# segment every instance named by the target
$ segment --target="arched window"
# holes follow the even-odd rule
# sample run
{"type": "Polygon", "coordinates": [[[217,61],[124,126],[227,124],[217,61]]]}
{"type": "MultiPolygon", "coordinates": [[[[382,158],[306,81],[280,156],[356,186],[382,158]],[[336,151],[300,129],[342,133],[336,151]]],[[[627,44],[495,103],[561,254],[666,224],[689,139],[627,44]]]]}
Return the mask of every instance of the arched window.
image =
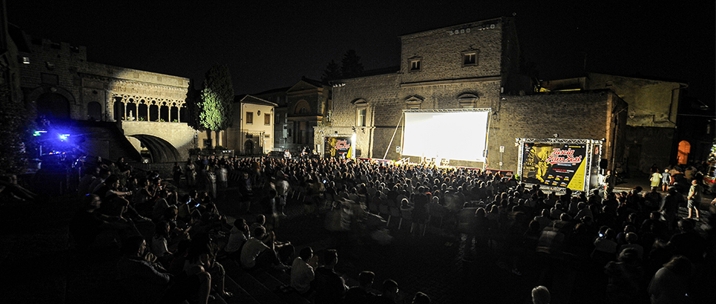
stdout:
{"type": "Polygon", "coordinates": [[[186,106],[182,106],[180,109],[179,120],[181,122],[188,122],[187,112],[187,108],[186,106]]]}
{"type": "Polygon", "coordinates": [[[352,102],[355,107],[356,107],[355,126],[359,127],[363,127],[367,126],[368,122],[368,104],[366,100],[362,99],[357,99],[352,102]]]}
{"type": "Polygon", "coordinates": [[[479,96],[475,93],[464,93],[458,96],[458,106],[462,108],[475,108],[479,99],[479,96]]]}
{"type": "Polygon", "coordinates": [[[177,107],[173,106],[170,108],[170,112],[171,122],[179,122],[180,120],[179,114],[179,110],[177,107]]]}
{"type": "Polygon", "coordinates": [[[114,120],[117,121],[124,120],[124,110],[125,112],[124,104],[123,102],[115,101],[113,105],[114,115],[114,120]]]}
{"type": "Polygon", "coordinates": [[[167,103],[162,103],[162,105],[160,107],[160,121],[168,122],[169,120],[169,107],[165,104],[167,103]]]}
{"type": "Polygon", "coordinates": [[[148,107],[145,101],[143,99],[140,104],[138,106],[138,110],[137,119],[140,121],[148,121],[148,107]]]}
{"type": "Polygon", "coordinates": [[[136,103],[135,103],[131,101],[126,105],[127,113],[127,117],[126,119],[130,121],[134,121],[138,120],[138,116],[137,107],[136,103]]]}
{"type": "Polygon", "coordinates": [[[38,97],[36,101],[37,111],[38,115],[43,115],[50,119],[66,119],[70,118],[70,104],[68,99],[64,96],[60,94],[54,93],[44,93],[38,97]]]}
{"type": "Polygon", "coordinates": [[[311,113],[311,109],[309,103],[305,100],[301,100],[297,102],[295,107],[294,114],[306,115],[307,114],[311,113]]]}
{"type": "Polygon", "coordinates": [[[149,121],[158,121],[159,119],[159,107],[155,104],[153,104],[149,106],[149,121]]]}

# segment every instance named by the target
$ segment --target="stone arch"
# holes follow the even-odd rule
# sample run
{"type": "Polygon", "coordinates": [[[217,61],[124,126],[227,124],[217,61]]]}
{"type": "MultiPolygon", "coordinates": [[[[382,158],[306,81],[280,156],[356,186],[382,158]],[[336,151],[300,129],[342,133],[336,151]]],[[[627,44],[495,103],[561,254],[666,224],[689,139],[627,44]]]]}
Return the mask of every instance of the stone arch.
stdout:
{"type": "Polygon", "coordinates": [[[155,136],[144,134],[129,135],[135,138],[141,142],[142,146],[146,147],[150,154],[153,162],[157,163],[166,162],[178,162],[182,160],[181,156],[177,149],[170,143],[163,139],[155,136]]]}
{"type": "Polygon", "coordinates": [[[42,103],[50,102],[47,98],[52,98],[52,100],[57,100],[60,102],[54,105],[58,107],[59,115],[71,119],[71,112],[70,108],[72,105],[76,105],[76,100],[73,94],[69,91],[61,87],[49,86],[45,85],[36,88],[26,95],[27,100],[34,103],[38,111],[38,115],[43,115],[40,110],[49,104],[38,105],[38,100],[42,95],[43,98],[42,103]],[[43,96],[45,94],[52,94],[48,95],[43,96]],[[64,109],[66,104],[66,110],[64,109]]]}
{"type": "Polygon", "coordinates": [[[309,103],[305,100],[302,99],[297,102],[294,108],[294,114],[301,114],[303,115],[308,114],[312,112],[309,103]]]}
{"type": "Polygon", "coordinates": [[[102,107],[100,103],[96,101],[92,101],[88,103],[87,104],[87,118],[88,120],[101,121],[102,119],[102,107]]]}
{"type": "Polygon", "coordinates": [[[250,139],[247,139],[244,143],[244,154],[247,155],[253,155],[253,151],[255,146],[254,142],[250,139]]]}
{"type": "Polygon", "coordinates": [[[38,116],[42,115],[51,120],[56,119],[71,119],[70,110],[70,101],[64,95],[53,92],[47,92],[40,95],[35,99],[35,103],[37,111],[38,116]]]}

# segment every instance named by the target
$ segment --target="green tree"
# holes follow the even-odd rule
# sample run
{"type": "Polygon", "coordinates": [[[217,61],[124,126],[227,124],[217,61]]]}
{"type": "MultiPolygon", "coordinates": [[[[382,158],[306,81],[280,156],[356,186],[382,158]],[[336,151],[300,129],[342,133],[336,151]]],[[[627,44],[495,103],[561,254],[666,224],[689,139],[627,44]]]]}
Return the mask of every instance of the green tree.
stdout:
{"type": "Polygon", "coordinates": [[[232,122],[234,91],[228,66],[224,65],[214,65],[207,71],[200,96],[199,109],[199,120],[201,128],[208,131],[210,137],[213,130],[218,136],[218,132],[231,126],[232,122]]]}
{"type": "Polygon", "coordinates": [[[201,131],[205,130],[201,125],[199,116],[200,112],[199,105],[201,96],[200,91],[196,89],[194,83],[195,83],[193,79],[190,79],[186,97],[185,102],[187,109],[187,124],[196,130],[201,131]]]}
{"type": "Polygon", "coordinates": [[[331,61],[326,67],[322,76],[321,81],[326,82],[331,80],[340,79],[342,76],[341,71],[341,67],[334,61],[336,60],[331,60],[331,61]]]}
{"type": "Polygon", "coordinates": [[[361,57],[357,55],[356,51],[351,49],[345,53],[341,62],[341,71],[342,77],[347,78],[360,76],[364,70],[362,63],[360,61],[361,57]]]}

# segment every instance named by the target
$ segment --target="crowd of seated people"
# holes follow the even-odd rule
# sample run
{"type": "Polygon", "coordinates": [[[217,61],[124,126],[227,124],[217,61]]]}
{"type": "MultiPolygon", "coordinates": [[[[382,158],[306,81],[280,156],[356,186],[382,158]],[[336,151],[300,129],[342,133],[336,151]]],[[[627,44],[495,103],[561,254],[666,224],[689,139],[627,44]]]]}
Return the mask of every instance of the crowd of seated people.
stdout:
{"type": "MultiPolygon", "coordinates": [[[[334,259],[327,255],[321,268],[310,248],[303,248],[294,260],[294,245],[278,242],[270,228],[285,216],[283,209],[288,199],[303,204],[307,217],[338,204],[344,206],[349,217],[343,226],[361,235],[366,228],[370,211],[387,217],[395,214],[417,226],[417,234],[425,234],[427,227],[435,226],[465,241],[466,256],[486,251],[494,255],[499,266],[517,275],[528,270],[538,254],[566,254],[601,268],[606,278],[615,283],[604,284],[605,292],[617,302],[647,296],[649,283],[657,272],[673,258],[686,259],[697,269],[705,262],[707,241],[693,229],[694,221],[678,218],[672,210],[685,199],[681,194],[671,190],[657,207],[653,202],[654,192],[643,193],[638,188],[629,192],[607,193],[602,198],[599,193],[545,193],[537,186],[529,188],[513,179],[498,174],[478,170],[407,165],[401,166],[333,159],[220,158],[205,157],[187,163],[185,174],[211,174],[213,168],[226,169],[228,176],[237,177],[231,182],[239,188],[240,200],[248,205],[245,211],[257,210],[270,216],[269,226],[263,214],[258,216],[251,228],[241,217],[229,226],[224,216],[218,212],[211,191],[201,191],[200,178],[191,183],[187,177],[187,187],[194,190],[181,198],[175,189],[167,188],[158,175],[151,172],[142,177],[134,176],[132,170],[120,170],[121,165],[100,166],[80,180],[79,193],[87,196],[85,206],[73,221],[76,242],[91,243],[96,235],[82,235],[85,227],[97,227],[115,231],[119,239],[138,233],[148,241],[153,263],[174,270],[177,259],[185,260],[184,268],[172,275],[207,273],[216,294],[223,297],[232,295],[223,288],[224,269],[216,260],[218,253],[234,259],[245,269],[271,268],[291,271],[291,286],[301,294],[326,304],[340,294],[347,302],[362,291],[347,287],[333,276],[334,259]],[[633,288],[626,292],[619,279],[628,275],[633,288]],[[343,285],[343,293],[338,292],[338,285],[343,285]]],[[[397,289],[397,283],[391,280],[383,283],[385,302],[397,289]]],[[[364,290],[370,274],[360,273],[359,280],[364,290]]],[[[424,303],[427,295],[417,294],[413,302],[424,303]]],[[[669,276],[689,280],[689,276],[669,276]]],[[[205,186],[212,180],[204,178],[205,186]]]]}

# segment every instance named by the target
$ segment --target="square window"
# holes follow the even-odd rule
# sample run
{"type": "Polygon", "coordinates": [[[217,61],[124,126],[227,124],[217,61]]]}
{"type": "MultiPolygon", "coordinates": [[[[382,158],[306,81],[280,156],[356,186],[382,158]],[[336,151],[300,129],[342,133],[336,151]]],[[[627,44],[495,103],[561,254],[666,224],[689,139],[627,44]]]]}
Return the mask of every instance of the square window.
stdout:
{"type": "Polygon", "coordinates": [[[410,63],[410,70],[413,71],[419,71],[421,68],[421,60],[411,60],[410,63]]]}
{"type": "Polygon", "coordinates": [[[270,125],[271,123],[271,115],[269,114],[265,114],[264,117],[264,124],[266,125],[270,125]]]}
{"type": "Polygon", "coordinates": [[[246,112],[246,123],[248,124],[252,124],[253,122],[253,112],[246,112]]]}
{"type": "Polygon", "coordinates": [[[476,65],[477,63],[476,53],[474,52],[470,52],[472,53],[464,53],[463,56],[463,65],[476,65]]]}

